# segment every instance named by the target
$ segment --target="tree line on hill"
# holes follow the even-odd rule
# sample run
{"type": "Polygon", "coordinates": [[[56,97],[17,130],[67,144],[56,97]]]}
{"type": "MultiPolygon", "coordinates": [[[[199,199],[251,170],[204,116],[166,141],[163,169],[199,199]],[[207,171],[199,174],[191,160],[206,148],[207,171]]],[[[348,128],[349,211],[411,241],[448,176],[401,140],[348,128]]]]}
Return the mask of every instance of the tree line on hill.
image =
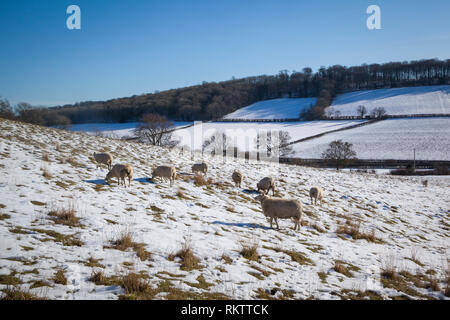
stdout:
{"type": "MultiPolygon", "coordinates": [[[[399,87],[450,84],[450,60],[429,59],[406,62],[394,62],[347,67],[339,65],[320,68],[316,73],[310,68],[304,68],[300,71],[289,72],[284,70],[275,75],[264,75],[220,82],[204,82],[200,85],[104,101],[87,101],[74,104],[48,108],[31,108],[26,104],[12,113],[15,117],[25,121],[47,125],[95,122],[121,122],[138,121],[144,114],[155,113],[176,121],[216,120],[238,109],[259,101],[280,98],[296,98],[317,97],[316,104],[298,116],[310,121],[326,117],[325,108],[329,106],[337,94],[351,91],[399,87]]],[[[0,110],[0,116],[7,113],[0,110]]]]}

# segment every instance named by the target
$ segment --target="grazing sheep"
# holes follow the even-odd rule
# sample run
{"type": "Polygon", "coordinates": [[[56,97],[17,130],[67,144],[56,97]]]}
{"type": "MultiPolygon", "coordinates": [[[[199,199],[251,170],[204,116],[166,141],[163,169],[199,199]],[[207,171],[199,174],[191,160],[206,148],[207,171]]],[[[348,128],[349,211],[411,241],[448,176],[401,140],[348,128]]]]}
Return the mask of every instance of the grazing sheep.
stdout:
{"type": "Polygon", "coordinates": [[[208,165],[204,162],[200,163],[197,163],[192,166],[192,171],[193,173],[200,172],[206,175],[208,169],[208,165]]]}
{"type": "Polygon", "coordinates": [[[320,207],[322,204],[323,194],[323,190],[319,187],[312,187],[309,192],[309,193],[311,200],[311,204],[313,204],[313,199],[315,199],[315,205],[317,205],[317,200],[321,201],[320,202],[320,207]]]}
{"type": "Polygon", "coordinates": [[[99,164],[104,164],[108,166],[108,170],[111,170],[113,159],[111,154],[109,153],[98,153],[94,152],[93,155],[95,160],[97,164],[97,168],[101,165],[99,164]]]}
{"type": "Polygon", "coordinates": [[[124,185],[126,185],[125,182],[125,177],[128,177],[129,185],[130,186],[131,186],[131,182],[133,175],[133,169],[130,164],[126,164],[124,169],[120,171],[120,177],[123,181],[124,185]]]}
{"type": "Polygon", "coordinates": [[[264,194],[268,194],[271,188],[274,196],[275,190],[275,182],[274,178],[270,177],[266,177],[262,179],[257,183],[257,191],[263,190],[264,194]]]}
{"type": "Polygon", "coordinates": [[[128,177],[129,182],[129,186],[131,186],[131,180],[133,176],[133,171],[132,167],[128,164],[122,165],[124,164],[117,164],[112,167],[112,168],[108,173],[106,176],[105,181],[107,182],[113,178],[117,178],[118,180],[118,184],[120,184],[121,180],[126,187],[125,178],[126,177],[128,177]]]}
{"type": "Polygon", "coordinates": [[[295,221],[294,230],[300,230],[300,226],[302,215],[302,205],[300,201],[296,200],[275,198],[270,197],[264,194],[263,194],[256,197],[255,199],[261,202],[262,209],[265,216],[270,218],[270,226],[272,229],[272,223],[274,219],[278,229],[279,229],[278,218],[283,219],[287,219],[291,218],[295,221]]]}
{"type": "Polygon", "coordinates": [[[175,167],[171,166],[157,166],[152,172],[152,181],[155,177],[159,177],[163,178],[171,180],[170,181],[170,185],[172,186],[176,177],[176,171],[175,167]]]}
{"type": "Polygon", "coordinates": [[[236,186],[241,187],[241,184],[243,180],[243,176],[241,172],[237,170],[235,170],[232,175],[232,179],[236,186]]]}

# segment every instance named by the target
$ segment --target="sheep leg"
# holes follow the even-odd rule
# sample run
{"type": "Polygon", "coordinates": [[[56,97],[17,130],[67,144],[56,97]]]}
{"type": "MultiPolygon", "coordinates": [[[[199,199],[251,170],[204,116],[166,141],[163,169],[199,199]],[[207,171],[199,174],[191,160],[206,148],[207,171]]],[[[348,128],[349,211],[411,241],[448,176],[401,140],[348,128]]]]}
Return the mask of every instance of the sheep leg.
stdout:
{"type": "Polygon", "coordinates": [[[270,227],[273,228],[272,225],[273,218],[271,216],[270,221],[270,227]]]}
{"type": "Polygon", "coordinates": [[[277,226],[277,230],[279,230],[278,219],[279,218],[275,217],[275,221],[277,226]]]}

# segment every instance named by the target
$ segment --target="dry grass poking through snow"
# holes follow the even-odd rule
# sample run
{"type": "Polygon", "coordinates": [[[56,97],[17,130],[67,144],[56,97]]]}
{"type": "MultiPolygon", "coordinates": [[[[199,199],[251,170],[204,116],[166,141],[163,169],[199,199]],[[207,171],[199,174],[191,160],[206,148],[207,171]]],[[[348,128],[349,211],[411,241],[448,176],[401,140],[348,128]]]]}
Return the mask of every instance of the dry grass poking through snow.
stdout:
{"type": "Polygon", "coordinates": [[[245,258],[249,260],[258,261],[259,261],[258,247],[258,243],[255,242],[251,243],[246,243],[243,239],[240,243],[241,248],[240,250],[240,254],[245,258]]]}
{"type": "Polygon", "coordinates": [[[358,220],[347,215],[344,222],[338,223],[336,231],[337,235],[347,235],[351,236],[355,240],[364,239],[370,242],[379,243],[383,243],[383,240],[375,236],[375,229],[371,229],[370,231],[363,231],[361,227],[361,221],[358,220]]]}
{"type": "Polygon", "coordinates": [[[190,241],[185,239],[185,241],[181,249],[174,254],[170,254],[168,258],[169,261],[173,261],[176,257],[177,258],[181,259],[181,264],[180,268],[183,270],[188,271],[195,269],[201,269],[202,267],[200,264],[200,258],[196,257],[191,247],[190,241]]]}
{"type": "Polygon", "coordinates": [[[80,226],[79,220],[81,219],[76,216],[76,206],[74,202],[73,201],[69,201],[66,207],[60,207],[52,209],[48,214],[55,223],[60,224],[67,225],[72,227],[76,227],[80,226]]]}
{"type": "Polygon", "coordinates": [[[54,275],[53,281],[57,284],[66,285],[67,285],[67,279],[63,270],[57,270],[54,275]]]}
{"type": "Polygon", "coordinates": [[[211,185],[213,182],[213,180],[210,176],[207,180],[203,175],[199,174],[195,174],[194,177],[194,184],[197,186],[202,186],[211,185]]]}
{"type": "Polygon", "coordinates": [[[53,176],[48,169],[47,165],[45,164],[44,163],[41,167],[42,175],[47,179],[51,179],[53,176]]]}
{"type": "Polygon", "coordinates": [[[43,151],[42,154],[42,160],[48,162],[50,162],[49,153],[47,151],[43,151]]]}
{"type": "Polygon", "coordinates": [[[121,251],[125,251],[130,248],[131,248],[135,251],[137,256],[143,261],[147,260],[151,258],[151,253],[146,250],[144,243],[139,243],[135,242],[133,238],[133,234],[128,230],[124,230],[117,235],[116,239],[110,240],[111,246],[104,246],[104,248],[112,249],[116,249],[121,251]]]}
{"type": "Polygon", "coordinates": [[[31,293],[29,290],[25,290],[21,288],[18,286],[8,286],[4,289],[0,291],[2,291],[2,295],[0,296],[0,300],[11,300],[15,301],[22,300],[47,300],[43,297],[40,297],[31,293]]]}

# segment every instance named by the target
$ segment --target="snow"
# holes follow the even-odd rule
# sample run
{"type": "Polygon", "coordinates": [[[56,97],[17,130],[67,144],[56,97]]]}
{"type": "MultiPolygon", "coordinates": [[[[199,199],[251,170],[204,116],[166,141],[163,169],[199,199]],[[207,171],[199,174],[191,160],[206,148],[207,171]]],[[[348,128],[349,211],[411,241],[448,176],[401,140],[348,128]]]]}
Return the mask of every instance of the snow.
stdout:
{"type": "Polygon", "coordinates": [[[299,118],[299,115],[302,110],[308,109],[316,103],[317,98],[285,98],[283,99],[276,99],[261,101],[235,111],[225,116],[224,119],[294,119],[299,118]]]}
{"type": "MultiPolygon", "coordinates": [[[[174,287],[191,292],[218,292],[239,300],[257,298],[256,289],[291,290],[293,299],[338,299],[342,289],[373,290],[386,299],[405,294],[394,289],[383,287],[380,282],[380,269],[388,258],[393,256],[398,270],[407,270],[413,274],[434,270],[442,288],[449,254],[448,230],[449,220],[450,177],[427,177],[428,187],[422,185],[422,177],[401,177],[329,170],[214,157],[159,148],[136,143],[8,121],[0,121],[0,274],[5,275],[15,272],[23,283],[21,287],[27,290],[35,280],[48,281],[49,287],[33,288],[31,292],[52,299],[116,299],[125,291],[119,286],[99,286],[88,280],[94,270],[102,269],[106,276],[119,276],[132,271],[147,274],[150,284],[155,288],[161,281],[161,271],[174,287]],[[303,205],[305,225],[297,232],[292,231],[293,221],[280,220],[280,230],[269,229],[269,223],[261,212],[261,204],[252,199],[258,194],[253,190],[260,178],[270,175],[276,177],[279,196],[299,199],[303,205]],[[130,163],[134,169],[134,177],[130,189],[116,184],[105,185],[106,168],[97,168],[90,158],[93,151],[108,150],[114,155],[114,163],[130,163]],[[152,255],[150,260],[140,261],[135,252],[105,248],[121,230],[130,230],[136,242],[141,242],[152,255]],[[344,216],[361,220],[361,230],[374,230],[381,243],[337,235],[336,230],[344,216]],[[47,214],[55,206],[66,206],[69,201],[74,201],[82,227],[71,227],[54,223],[47,214]],[[181,271],[179,259],[169,260],[169,255],[182,247],[186,239],[190,239],[191,248],[204,268],[190,271],[181,271]],[[179,174],[174,186],[170,187],[168,182],[150,182],[151,167],[160,164],[174,164],[179,174]],[[206,186],[195,186],[192,180],[191,165],[202,158],[209,164],[208,177],[216,183],[206,186]],[[314,185],[325,186],[324,203],[320,206],[311,206],[307,191],[314,185]],[[78,238],[83,242],[81,246],[67,246],[41,231],[49,230],[78,238]],[[240,245],[255,242],[258,246],[259,261],[249,261],[240,255],[240,245]],[[336,259],[358,267],[350,277],[340,274],[333,269],[336,259]],[[303,253],[313,264],[299,264],[288,255],[272,249],[279,248],[303,253]],[[242,189],[231,185],[231,173],[238,168],[245,176],[242,189]],[[51,279],[57,269],[63,270],[69,281],[67,285],[57,284],[51,279]],[[212,285],[209,289],[191,287],[200,274],[212,285]],[[99,260],[103,267],[90,267],[85,264],[89,256],[99,260]],[[413,248],[423,266],[410,261],[413,248]],[[48,179],[42,175],[41,167],[46,167],[53,176],[48,179]],[[78,162],[78,166],[60,160],[70,157],[78,162]],[[221,255],[228,255],[233,261],[227,265],[221,255]],[[44,151],[48,152],[50,162],[41,160],[44,151]],[[319,277],[320,271],[328,275],[323,283],[319,277]],[[160,215],[152,210],[152,205],[161,208],[160,215]],[[24,233],[11,232],[21,226],[24,233]],[[266,270],[265,275],[252,267],[266,270]],[[59,152],[54,146],[60,144],[59,152]],[[178,191],[186,197],[180,198],[178,191]]],[[[408,284],[418,292],[430,298],[448,299],[440,292],[408,284]]],[[[6,283],[0,283],[0,291],[6,287],[6,283]]]]}
{"type": "Polygon", "coordinates": [[[416,159],[421,160],[450,160],[450,118],[446,117],[438,118],[390,119],[352,129],[325,135],[316,139],[310,140],[293,145],[294,153],[291,157],[310,158],[320,158],[322,153],[330,142],[339,139],[353,144],[353,148],[357,153],[357,157],[361,159],[386,159],[409,160],[413,160],[413,150],[416,149],[416,159]]]}
{"type": "Polygon", "coordinates": [[[215,122],[199,123],[192,127],[175,131],[174,135],[181,145],[187,145],[191,149],[200,149],[193,144],[196,139],[203,141],[213,135],[216,131],[223,132],[234,141],[236,146],[242,151],[253,151],[255,148],[255,139],[257,134],[266,131],[274,130],[279,131],[285,131],[289,133],[293,141],[326,132],[354,125],[365,122],[364,120],[349,120],[337,121],[308,121],[261,123],[255,122],[215,122]],[[193,136],[195,134],[201,135],[199,137],[193,136]]]}
{"type": "Polygon", "coordinates": [[[432,86],[412,87],[356,91],[338,95],[334,100],[330,108],[340,112],[342,116],[354,116],[358,115],[356,110],[359,105],[364,105],[369,113],[376,107],[383,107],[389,115],[438,114],[450,114],[450,85],[442,85],[438,86],[432,86]]]}
{"type": "MultiPolygon", "coordinates": [[[[99,132],[104,135],[108,135],[120,138],[126,136],[134,136],[134,130],[138,124],[138,122],[129,122],[125,123],[95,123],[75,124],[70,126],[70,131],[81,132],[85,132],[89,134],[96,134],[99,132]]],[[[187,122],[177,121],[173,123],[175,128],[179,128],[193,124],[191,122],[187,122]]]]}

